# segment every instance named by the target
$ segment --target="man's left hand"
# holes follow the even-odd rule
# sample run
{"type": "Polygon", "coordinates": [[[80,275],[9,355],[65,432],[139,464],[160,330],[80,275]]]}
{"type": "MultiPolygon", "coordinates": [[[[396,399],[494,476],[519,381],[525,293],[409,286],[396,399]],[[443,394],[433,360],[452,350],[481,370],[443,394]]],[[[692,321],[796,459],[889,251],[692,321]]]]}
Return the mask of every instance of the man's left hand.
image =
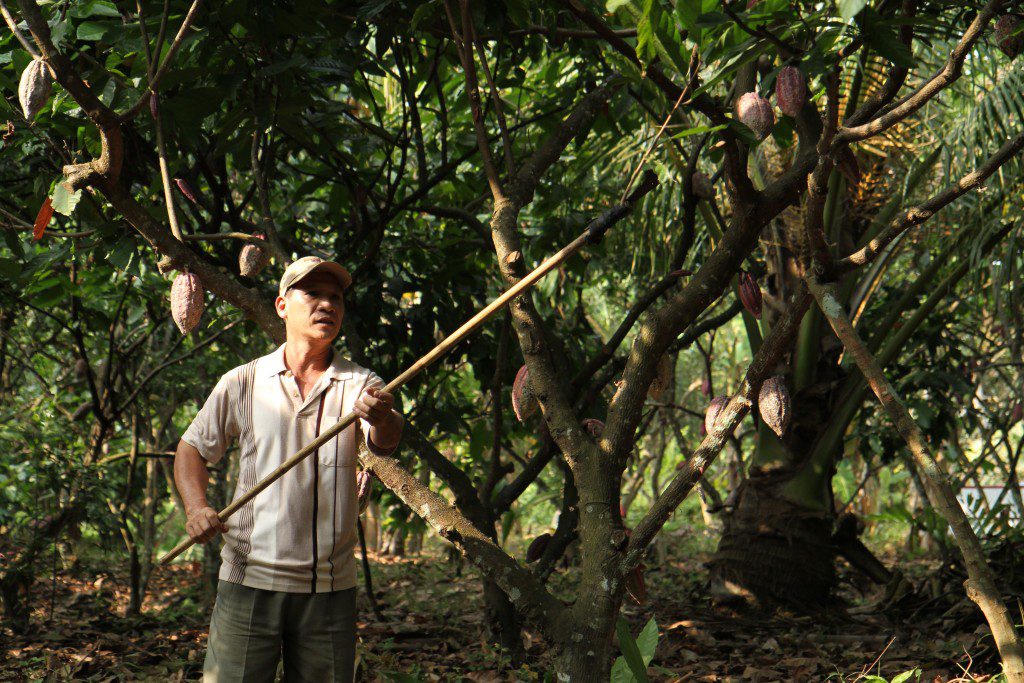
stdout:
{"type": "Polygon", "coordinates": [[[352,410],[360,417],[364,419],[373,427],[384,427],[393,419],[394,414],[392,410],[394,403],[394,396],[375,387],[368,387],[356,401],[352,410]]]}

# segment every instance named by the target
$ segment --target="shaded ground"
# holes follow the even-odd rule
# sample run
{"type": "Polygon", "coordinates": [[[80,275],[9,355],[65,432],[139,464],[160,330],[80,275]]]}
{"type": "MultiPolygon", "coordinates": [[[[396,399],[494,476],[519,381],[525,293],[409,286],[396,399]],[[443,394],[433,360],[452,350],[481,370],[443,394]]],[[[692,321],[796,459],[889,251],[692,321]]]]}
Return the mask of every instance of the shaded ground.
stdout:
{"type": "MultiPolygon", "coordinates": [[[[887,681],[898,673],[921,668],[921,681],[986,680],[994,669],[990,641],[978,627],[971,603],[956,600],[941,613],[899,625],[870,608],[875,592],[861,593],[847,581],[842,592],[848,606],[817,617],[777,615],[770,619],[710,605],[704,593],[702,559],[697,556],[648,573],[650,602],[642,608],[631,602],[625,612],[635,634],[652,615],[663,632],[651,671],[652,681],[855,681],[879,674],[887,681]]],[[[197,679],[201,670],[208,620],[197,567],[181,565],[155,575],[141,618],[123,618],[127,598],[123,577],[100,573],[91,582],[58,576],[50,621],[50,581],[36,584],[31,634],[15,637],[5,628],[0,645],[0,680],[172,681],[197,679]]],[[[454,567],[433,554],[406,560],[381,559],[374,563],[375,589],[381,594],[386,621],[375,621],[365,595],[359,595],[361,654],[370,681],[543,681],[550,668],[543,642],[527,633],[528,664],[514,668],[481,639],[479,581],[467,574],[456,578],[454,567]]],[[[918,573],[930,568],[919,563],[918,573]]]]}

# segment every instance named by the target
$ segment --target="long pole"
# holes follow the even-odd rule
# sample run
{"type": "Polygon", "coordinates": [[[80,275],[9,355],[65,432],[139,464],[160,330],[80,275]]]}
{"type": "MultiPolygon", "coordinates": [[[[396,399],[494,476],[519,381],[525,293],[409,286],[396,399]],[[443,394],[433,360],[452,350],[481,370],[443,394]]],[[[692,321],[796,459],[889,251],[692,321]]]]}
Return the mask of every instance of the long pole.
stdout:
{"type": "MultiPolygon", "coordinates": [[[[613,225],[627,215],[638,200],[653,189],[658,183],[656,175],[647,170],[640,184],[624,202],[605,212],[589,224],[585,231],[571,243],[549,258],[492,302],[383,388],[383,392],[390,393],[402,386],[462,341],[473,331],[515,297],[531,286],[586,244],[596,244],[613,225]]],[[[309,455],[357,420],[357,414],[350,412],[315,439],[279,466],[240,497],[218,513],[219,520],[225,521],[239,509],[309,455]]],[[[190,538],[181,542],[158,561],[165,565],[193,545],[194,541],[190,538]]]]}

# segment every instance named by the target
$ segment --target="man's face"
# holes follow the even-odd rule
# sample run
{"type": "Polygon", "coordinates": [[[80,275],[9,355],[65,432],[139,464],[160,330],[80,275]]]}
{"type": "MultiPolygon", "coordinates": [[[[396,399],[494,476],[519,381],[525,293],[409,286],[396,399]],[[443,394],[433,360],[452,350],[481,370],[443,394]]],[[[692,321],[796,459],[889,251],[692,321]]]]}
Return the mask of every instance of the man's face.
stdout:
{"type": "Polygon", "coordinates": [[[338,334],[344,313],[343,291],[340,284],[336,278],[326,272],[314,272],[300,280],[287,290],[284,297],[278,296],[275,303],[278,314],[285,322],[288,338],[331,342],[338,334]]]}

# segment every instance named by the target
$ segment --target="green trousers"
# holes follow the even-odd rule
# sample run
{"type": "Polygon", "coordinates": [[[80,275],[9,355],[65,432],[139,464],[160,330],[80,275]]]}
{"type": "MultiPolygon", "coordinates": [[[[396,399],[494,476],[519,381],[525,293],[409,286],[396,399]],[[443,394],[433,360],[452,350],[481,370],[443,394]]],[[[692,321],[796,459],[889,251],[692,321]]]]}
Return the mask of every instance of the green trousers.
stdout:
{"type": "Polygon", "coordinates": [[[322,682],[351,683],[354,679],[356,633],[355,616],[356,588],[326,593],[308,594],[269,591],[251,588],[221,580],[218,584],[217,596],[211,621],[208,648],[204,666],[204,683],[251,682],[274,682],[279,660],[283,659],[283,680],[287,682],[322,682]]]}

